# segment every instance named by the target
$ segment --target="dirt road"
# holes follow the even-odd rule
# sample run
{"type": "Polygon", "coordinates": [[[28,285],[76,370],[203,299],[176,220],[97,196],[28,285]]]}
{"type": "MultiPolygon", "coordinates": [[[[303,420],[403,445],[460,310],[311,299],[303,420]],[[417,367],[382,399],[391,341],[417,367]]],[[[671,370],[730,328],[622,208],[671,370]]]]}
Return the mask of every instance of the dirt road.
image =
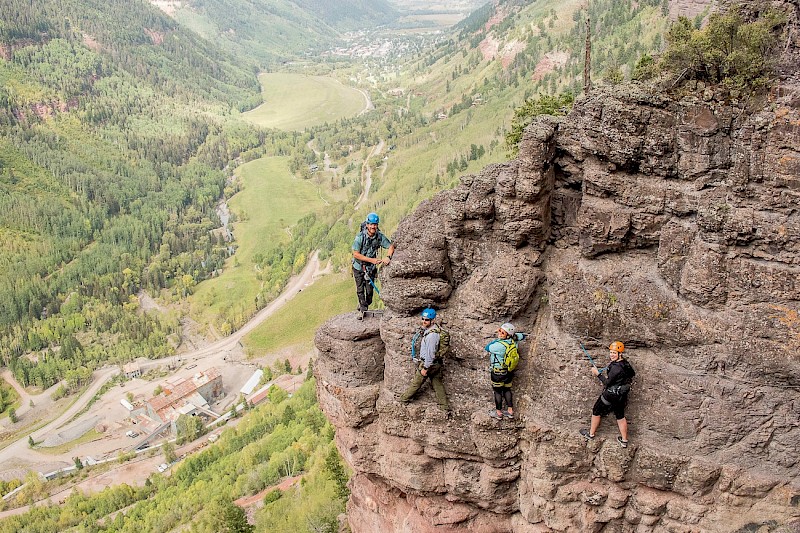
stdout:
{"type": "MultiPolygon", "coordinates": [[[[239,344],[242,338],[290,301],[301,289],[313,283],[315,276],[321,272],[318,253],[314,252],[309,259],[308,263],[300,274],[290,279],[286,288],[280,296],[259,312],[239,330],[228,337],[197,350],[179,355],[183,361],[199,361],[205,367],[230,365],[229,356],[235,351],[241,351],[239,344]]],[[[51,466],[55,463],[72,464],[74,457],[102,454],[97,443],[91,442],[79,445],[60,454],[46,453],[29,447],[27,434],[0,450],[0,472],[15,470],[22,468],[34,468],[39,464],[51,466]]],[[[34,441],[40,442],[57,430],[85,407],[99,389],[119,371],[119,367],[110,367],[96,371],[92,385],[68,409],[55,419],[32,434],[34,441]]],[[[78,420],[85,420],[95,415],[98,411],[118,402],[107,395],[81,416],[78,420]]],[[[175,373],[172,377],[189,377],[195,373],[195,364],[190,364],[175,373]]],[[[143,370],[164,364],[164,360],[156,360],[142,365],[143,370]]],[[[123,442],[126,437],[119,435],[123,442]]],[[[144,386],[153,387],[151,383],[144,386]]]]}
{"type": "Polygon", "coordinates": [[[378,156],[383,150],[385,143],[385,141],[381,138],[379,144],[374,147],[370,152],[362,165],[362,175],[363,189],[361,194],[355,204],[353,209],[357,210],[367,201],[372,182],[372,170],[369,164],[371,158],[378,156]]]}

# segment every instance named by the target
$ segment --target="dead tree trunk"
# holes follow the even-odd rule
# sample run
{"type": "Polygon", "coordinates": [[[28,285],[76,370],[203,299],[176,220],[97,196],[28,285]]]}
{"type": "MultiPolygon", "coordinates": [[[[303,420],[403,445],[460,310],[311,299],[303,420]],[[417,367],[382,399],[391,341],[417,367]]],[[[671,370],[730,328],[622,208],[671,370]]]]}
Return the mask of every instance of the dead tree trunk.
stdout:
{"type": "Polygon", "coordinates": [[[584,70],[584,94],[588,95],[592,86],[590,69],[591,71],[591,31],[590,18],[587,14],[586,23],[585,57],[584,70]]]}

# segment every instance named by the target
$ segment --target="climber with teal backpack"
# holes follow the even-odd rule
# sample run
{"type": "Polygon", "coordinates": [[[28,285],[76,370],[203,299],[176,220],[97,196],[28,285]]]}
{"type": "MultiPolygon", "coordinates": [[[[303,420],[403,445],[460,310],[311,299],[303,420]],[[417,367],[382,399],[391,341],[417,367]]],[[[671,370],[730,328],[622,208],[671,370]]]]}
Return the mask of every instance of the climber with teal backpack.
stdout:
{"type": "Polygon", "coordinates": [[[489,416],[496,419],[514,418],[512,385],[515,370],[519,362],[518,343],[525,338],[525,334],[516,332],[514,325],[510,323],[504,323],[497,330],[498,338],[487,344],[484,350],[489,353],[489,361],[490,379],[494,396],[495,409],[489,411],[489,416]],[[502,409],[505,401],[506,410],[502,409]]]}

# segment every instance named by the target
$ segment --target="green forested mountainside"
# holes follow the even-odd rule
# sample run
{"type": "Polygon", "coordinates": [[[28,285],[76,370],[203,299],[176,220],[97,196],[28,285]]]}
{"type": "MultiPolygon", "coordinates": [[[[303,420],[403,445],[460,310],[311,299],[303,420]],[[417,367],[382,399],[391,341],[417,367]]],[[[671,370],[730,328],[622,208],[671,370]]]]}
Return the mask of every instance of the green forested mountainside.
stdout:
{"type": "Polygon", "coordinates": [[[185,3],[176,9],[174,16],[176,21],[242,58],[256,63],[263,69],[271,68],[276,64],[298,56],[301,51],[317,50],[332,42],[336,34],[335,30],[323,21],[285,0],[194,0],[185,3]]]}
{"type": "MultiPolygon", "coordinates": [[[[253,495],[287,477],[302,475],[299,482],[284,491],[276,490],[266,493],[264,507],[256,513],[256,530],[261,531],[336,531],[336,516],[344,511],[347,476],[332,441],[334,432],[317,405],[313,380],[308,380],[290,399],[282,389],[273,388],[268,403],[251,411],[232,429],[224,431],[218,441],[174,466],[169,477],[153,474],[142,488],[123,484],[94,495],[72,494],[62,506],[39,506],[24,514],[0,521],[0,532],[52,533],[70,531],[153,533],[173,531],[183,524],[191,524],[189,530],[198,533],[217,533],[221,531],[242,531],[244,513],[232,503],[236,498],[253,495]],[[109,519],[111,514],[122,509],[126,510],[109,519]]],[[[23,497],[33,500],[47,487],[34,475],[26,486],[23,497]]]]}
{"type": "Polygon", "coordinates": [[[257,62],[263,68],[272,68],[276,65],[290,59],[320,51],[332,45],[343,31],[385,24],[395,19],[397,14],[391,6],[383,0],[341,0],[334,2],[318,0],[191,0],[182,4],[175,12],[175,19],[210,40],[248,60],[257,62]]]}
{"type": "Polygon", "coordinates": [[[189,93],[243,109],[251,107],[258,102],[258,86],[251,69],[237,65],[225,53],[178,24],[159,10],[142,0],[110,0],[102,2],[91,2],[84,0],[42,0],[35,2],[20,0],[2,0],[3,23],[0,27],[0,44],[9,52],[34,44],[43,47],[26,57],[15,54],[15,62],[24,68],[40,65],[38,76],[49,77],[45,82],[55,82],[65,98],[77,97],[97,77],[104,78],[103,64],[83,51],[75,52],[77,47],[95,51],[112,62],[115,67],[140,80],[146,81],[160,92],[172,96],[189,93]],[[84,61],[67,61],[62,55],[73,53],[84,54],[84,61]],[[53,50],[43,48],[53,40],[67,41],[53,50]],[[57,61],[51,71],[45,67],[51,64],[52,60],[57,61]],[[73,76],[80,84],[68,82],[73,76]],[[67,66],[71,71],[62,72],[67,66]]]}
{"type": "Polygon", "coordinates": [[[207,43],[144,2],[23,2],[4,0],[0,68],[0,260],[0,357],[24,385],[49,386],[65,377],[76,388],[94,367],[141,356],[156,357],[170,354],[176,344],[168,339],[177,331],[178,317],[141,313],[134,295],[141,289],[181,297],[221,267],[230,250],[220,235],[209,232],[220,225],[215,208],[226,187],[226,166],[245,152],[291,154],[300,138],[258,130],[224,116],[233,110],[260,100],[255,76],[207,43]]]}
{"type": "MultiPolygon", "coordinates": [[[[457,62],[452,66],[452,82],[466,76],[475,91],[482,91],[482,85],[492,87],[492,80],[480,73],[486,61],[480,56],[481,43],[495,42],[502,57],[504,48],[516,52],[506,55],[507,63],[500,74],[500,85],[524,86],[525,97],[540,93],[554,94],[567,91],[581,94],[587,15],[591,22],[591,73],[594,81],[622,82],[620,75],[627,78],[642,55],[660,51],[667,26],[667,3],[663,0],[622,1],[614,0],[597,0],[589,3],[588,12],[585,2],[543,0],[527,5],[506,1],[494,6],[488,4],[458,25],[460,39],[445,43],[438,52],[422,60],[416,69],[421,72],[430,69],[430,61],[446,66],[454,52],[475,53],[465,64],[457,62]]],[[[450,83],[451,88],[458,87],[456,83],[450,83]]]]}

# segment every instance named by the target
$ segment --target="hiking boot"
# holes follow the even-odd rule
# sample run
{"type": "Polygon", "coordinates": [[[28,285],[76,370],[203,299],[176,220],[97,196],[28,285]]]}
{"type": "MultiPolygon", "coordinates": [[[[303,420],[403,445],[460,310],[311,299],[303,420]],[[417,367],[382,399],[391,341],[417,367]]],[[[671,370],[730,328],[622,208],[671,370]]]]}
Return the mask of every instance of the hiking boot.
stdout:
{"type": "Polygon", "coordinates": [[[359,320],[363,320],[365,313],[365,312],[360,310],[357,312],[356,319],[359,320]]]}
{"type": "Polygon", "coordinates": [[[503,410],[502,413],[503,418],[514,419],[514,415],[513,412],[510,412],[506,410],[503,410]]]}
{"type": "Polygon", "coordinates": [[[488,412],[489,416],[498,420],[502,420],[503,416],[502,414],[498,414],[496,410],[493,409],[488,412]]]}
{"type": "Polygon", "coordinates": [[[628,444],[628,440],[623,440],[621,436],[618,436],[617,438],[617,442],[619,443],[622,448],[627,448],[628,444]]]}
{"type": "Polygon", "coordinates": [[[589,440],[593,440],[596,436],[590,434],[588,429],[582,428],[579,432],[585,439],[589,440]]]}

